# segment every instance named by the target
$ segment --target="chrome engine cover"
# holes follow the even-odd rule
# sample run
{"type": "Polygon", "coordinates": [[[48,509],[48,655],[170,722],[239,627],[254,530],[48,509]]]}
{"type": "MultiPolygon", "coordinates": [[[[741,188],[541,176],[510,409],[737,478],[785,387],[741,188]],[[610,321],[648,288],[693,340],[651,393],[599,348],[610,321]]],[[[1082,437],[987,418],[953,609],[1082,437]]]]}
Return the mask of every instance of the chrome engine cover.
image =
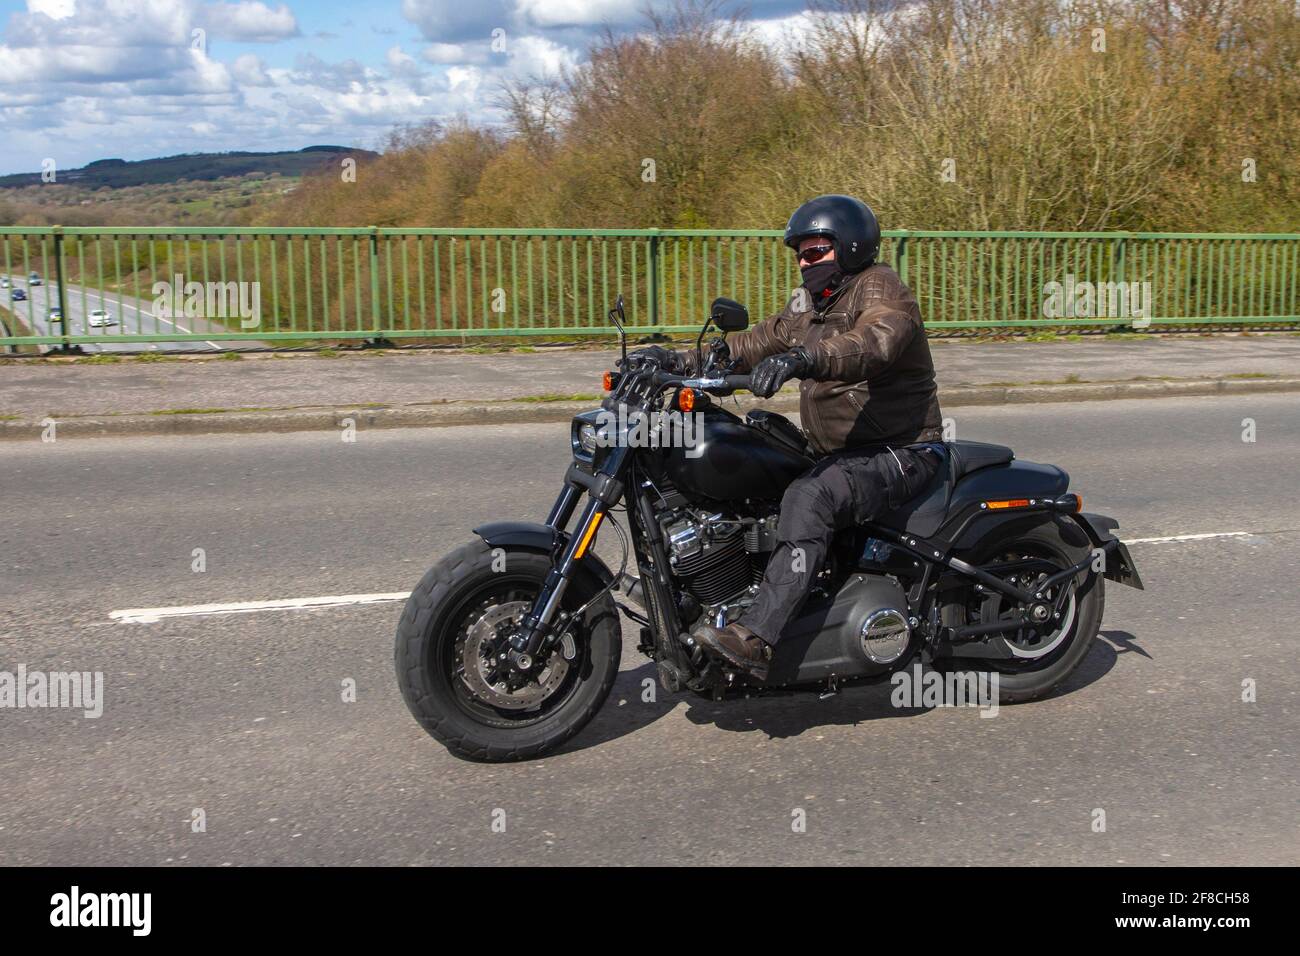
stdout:
{"type": "Polygon", "coordinates": [[[911,630],[906,613],[892,607],[886,607],[870,612],[861,625],[859,635],[863,651],[872,662],[883,665],[892,664],[902,657],[910,644],[911,630]]]}

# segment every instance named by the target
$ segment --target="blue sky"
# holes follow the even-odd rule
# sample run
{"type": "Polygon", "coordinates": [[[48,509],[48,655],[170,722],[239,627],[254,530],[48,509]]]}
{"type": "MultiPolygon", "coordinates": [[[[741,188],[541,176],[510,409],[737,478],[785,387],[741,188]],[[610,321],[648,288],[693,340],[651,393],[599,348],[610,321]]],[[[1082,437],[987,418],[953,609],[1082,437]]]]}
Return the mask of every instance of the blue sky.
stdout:
{"type": "MultiPolygon", "coordinates": [[[[39,170],[47,157],[66,170],[106,156],[135,159],[189,152],[247,149],[294,149],[323,142],[377,148],[396,125],[464,117],[488,125],[499,119],[491,103],[503,79],[556,73],[580,65],[591,40],[606,24],[618,33],[639,29],[645,0],[209,0],[0,0],[0,173],[39,170]]],[[[745,4],[760,36],[779,42],[796,32],[804,0],[750,0],[745,4]]]]}

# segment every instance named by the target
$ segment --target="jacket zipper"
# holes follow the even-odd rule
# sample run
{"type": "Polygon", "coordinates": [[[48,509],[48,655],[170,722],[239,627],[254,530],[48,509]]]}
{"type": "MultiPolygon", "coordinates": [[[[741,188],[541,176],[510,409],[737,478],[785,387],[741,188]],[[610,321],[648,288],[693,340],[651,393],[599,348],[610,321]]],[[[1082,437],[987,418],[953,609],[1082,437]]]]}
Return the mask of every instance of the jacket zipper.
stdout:
{"type": "MultiPolygon", "coordinates": [[[[805,429],[813,444],[821,454],[827,454],[827,446],[820,439],[827,436],[822,435],[822,421],[817,406],[817,391],[824,383],[815,381],[813,385],[808,391],[808,417],[813,420],[812,427],[805,429]]],[[[816,346],[824,336],[825,330],[824,322],[816,323],[819,333],[814,339],[811,335],[811,327],[803,343],[805,348],[810,350],[816,346]]]]}

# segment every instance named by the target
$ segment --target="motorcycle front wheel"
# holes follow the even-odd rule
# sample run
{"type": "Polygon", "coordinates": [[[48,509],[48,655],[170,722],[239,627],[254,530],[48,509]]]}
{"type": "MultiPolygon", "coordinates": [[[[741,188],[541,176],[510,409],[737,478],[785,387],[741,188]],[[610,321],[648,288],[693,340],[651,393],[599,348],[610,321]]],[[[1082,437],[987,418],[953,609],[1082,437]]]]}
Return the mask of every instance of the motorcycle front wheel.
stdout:
{"type": "MultiPolygon", "coordinates": [[[[407,706],[423,728],[459,758],[488,762],[516,761],[546,755],[574,736],[594,715],[608,695],[617,674],[621,655],[621,634],[616,605],[608,592],[593,601],[546,661],[521,681],[497,667],[507,633],[532,606],[552,565],[548,556],[525,550],[495,551],[479,540],[453,551],[428,571],[407,600],[396,634],[395,661],[398,683],[407,706]]],[[[561,606],[572,614],[599,594],[601,585],[591,573],[580,572],[567,589],[561,606]]]]}

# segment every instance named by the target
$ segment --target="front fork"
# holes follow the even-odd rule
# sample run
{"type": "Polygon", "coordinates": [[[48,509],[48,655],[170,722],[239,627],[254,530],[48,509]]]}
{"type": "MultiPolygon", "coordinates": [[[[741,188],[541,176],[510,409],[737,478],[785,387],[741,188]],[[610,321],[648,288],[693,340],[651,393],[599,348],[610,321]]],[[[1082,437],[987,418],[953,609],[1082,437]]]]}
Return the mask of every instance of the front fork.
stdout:
{"type": "Polygon", "coordinates": [[[615,449],[610,456],[610,468],[594,475],[587,474],[572,463],[566,473],[564,487],[555,501],[546,523],[558,533],[562,533],[577,506],[579,498],[585,488],[589,496],[573,535],[569,536],[563,549],[553,565],[532,608],[510,640],[514,662],[522,669],[529,669],[539,650],[559,638],[554,626],[566,591],[579,563],[592,547],[599,527],[607,512],[623,496],[624,484],[615,476],[622,463],[620,453],[625,449],[615,449]]]}

